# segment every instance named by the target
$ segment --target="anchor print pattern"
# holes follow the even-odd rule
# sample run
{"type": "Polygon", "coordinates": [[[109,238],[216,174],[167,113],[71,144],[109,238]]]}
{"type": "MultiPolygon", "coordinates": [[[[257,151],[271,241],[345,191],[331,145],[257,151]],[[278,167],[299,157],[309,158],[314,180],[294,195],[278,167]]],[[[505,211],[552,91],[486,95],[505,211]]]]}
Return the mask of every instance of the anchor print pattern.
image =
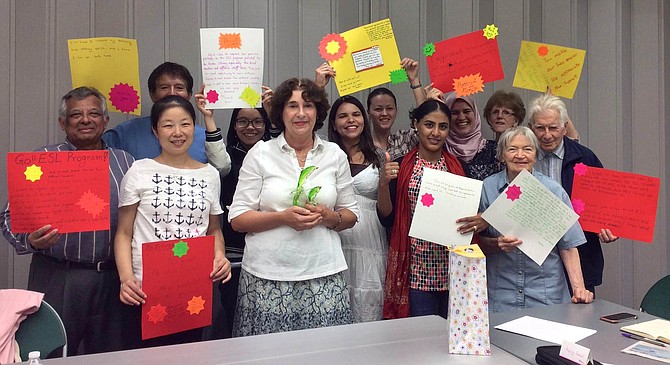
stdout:
{"type": "Polygon", "coordinates": [[[151,213],[151,220],[154,224],[154,234],[157,240],[181,239],[203,235],[203,226],[208,218],[210,203],[207,199],[207,190],[211,188],[206,180],[193,177],[176,176],[168,174],[154,173],[151,179],[153,185],[151,192],[155,195],[151,200],[150,206],[154,209],[151,213]]]}

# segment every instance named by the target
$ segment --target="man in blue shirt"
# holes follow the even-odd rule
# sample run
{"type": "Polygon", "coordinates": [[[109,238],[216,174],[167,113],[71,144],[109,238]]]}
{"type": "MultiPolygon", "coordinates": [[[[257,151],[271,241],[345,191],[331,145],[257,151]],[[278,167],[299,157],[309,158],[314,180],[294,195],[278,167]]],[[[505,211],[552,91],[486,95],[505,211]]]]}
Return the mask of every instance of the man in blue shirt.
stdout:
{"type": "MultiPolygon", "coordinates": [[[[210,162],[224,177],[230,170],[230,158],[226,151],[221,131],[215,124],[212,111],[204,108],[206,102],[202,94],[205,85],[203,84],[200,92],[197,96],[197,107],[205,117],[207,130],[200,125],[196,125],[194,140],[189,150],[189,154],[193,159],[205,163],[210,162]]],[[[103,138],[108,146],[121,149],[130,153],[135,159],[154,158],[160,154],[160,145],[152,130],[150,116],[130,120],[122,123],[104,133],[103,138]]],[[[165,62],[152,71],[148,80],[148,86],[151,99],[155,102],[169,95],[177,95],[189,101],[193,95],[193,78],[186,67],[172,62],[165,62]]]]}

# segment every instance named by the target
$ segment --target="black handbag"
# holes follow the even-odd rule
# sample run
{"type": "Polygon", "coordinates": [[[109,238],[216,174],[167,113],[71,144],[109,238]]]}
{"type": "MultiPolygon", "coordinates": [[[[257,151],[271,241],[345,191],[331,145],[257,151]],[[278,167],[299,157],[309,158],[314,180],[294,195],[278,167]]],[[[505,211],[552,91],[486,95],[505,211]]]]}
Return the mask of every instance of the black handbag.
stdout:
{"type": "MultiPolygon", "coordinates": [[[[537,364],[542,365],[580,365],[577,363],[559,356],[561,346],[557,345],[553,345],[551,346],[543,346],[537,347],[537,353],[535,357],[537,364]]],[[[599,361],[593,360],[593,365],[602,365],[599,361]]]]}

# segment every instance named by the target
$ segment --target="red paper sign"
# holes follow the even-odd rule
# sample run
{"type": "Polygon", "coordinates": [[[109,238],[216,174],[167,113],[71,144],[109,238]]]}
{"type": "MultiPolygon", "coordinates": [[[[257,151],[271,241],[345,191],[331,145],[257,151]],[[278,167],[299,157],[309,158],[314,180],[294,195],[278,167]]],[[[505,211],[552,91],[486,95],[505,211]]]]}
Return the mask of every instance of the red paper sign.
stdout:
{"type": "Polygon", "coordinates": [[[143,276],[142,289],[148,297],[142,307],[142,340],[171,334],[205,326],[212,325],[212,282],[209,276],[213,268],[214,250],[214,236],[205,236],[178,240],[144,243],[142,247],[143,276]]]}
{"type": "Polygon", "coordinates": [[[574,167],[575,172],[572,193],[572,202],[575,212],[580,215],[579,223],[585,231],[598,233],[603,228],[610,229],[614,235],[639,241],[652,242],[654,233],[660,183],[660,179],[642,175],[600,168],[590,167],[580,163],[574,167]]]}
{"type": "Polygon", "coordinates": [[[436,88],[445,93],[454,90],[454,83],[464,77],[472,77],[479,74],[484,84],[505,78],[500,58],[497,38],[487,39],[482,30],[477,31],[438,42],[434,44],[434,53],[426,58],[430,78],[436,88]]]}
{"type": "Polygon", "coordinates": [[[7,172],[12,232],[17,233],[30,233],[43,226],[49,224],[63,233],[103,230],[110,230],[110,199],[109,152],[105,150],[94,151],[36,152],[19,152],[7,154],[7,172]]]}

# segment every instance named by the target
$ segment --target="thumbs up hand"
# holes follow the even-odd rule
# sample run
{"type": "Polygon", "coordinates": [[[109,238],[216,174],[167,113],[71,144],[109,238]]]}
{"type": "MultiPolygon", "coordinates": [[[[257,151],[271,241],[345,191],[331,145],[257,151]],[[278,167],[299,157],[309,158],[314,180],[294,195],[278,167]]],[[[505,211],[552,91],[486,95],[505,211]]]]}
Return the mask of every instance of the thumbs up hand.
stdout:
{"type": "Polygon", "coordinates": [[[388,185],[390,181],[398,177],[399,169],[399,163],[391,160],[389,152],[385,152],[385,163],[380,173],[380,184],[388,185]]]}

